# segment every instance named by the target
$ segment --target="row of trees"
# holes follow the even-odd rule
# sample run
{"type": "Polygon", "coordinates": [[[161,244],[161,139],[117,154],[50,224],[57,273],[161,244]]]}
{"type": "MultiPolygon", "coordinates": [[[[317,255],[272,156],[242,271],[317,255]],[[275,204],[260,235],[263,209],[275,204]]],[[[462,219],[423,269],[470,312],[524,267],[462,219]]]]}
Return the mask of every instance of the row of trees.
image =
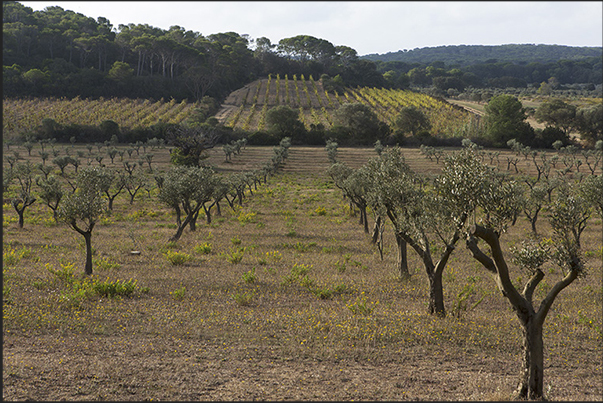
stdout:
{"type": "MultiPolygon", "coordinates": [[[[203,210],[208,224],[211,223],[213,206],[221,215],[220,202],[225,200],[233,210],[237,201],[241,206],[248,190],[251,195],[260,183],[265,182],[281,168],[288,156],[288,150],[291,145],[290,140],[285,137],[273,151],[273,157],[256,171],[220,175],[212,168],[179,161],[166,173],[153,171],[149,160],[149,173],[153,174],[154,186],[143,172],[143,162],[124,161],[122,168],[108,167],[100,162],[98,166],[87,165],[78,170],[78,165],[70,176],[59,163],[60,172],[58,177],[43,163],[35,165],[28,161],[14,163],[3,176],[3,194],[13,193],[8,199],[18,215],[18,226],[23,229],[25,210],[39,199],[51,210],[55,221],[65,223],[84,237],[86,247],[85,274],[92,275],[92,233],[95,226],[104,214],[111,214],[115,199],[125,191],[129,192],[131,205],[140,189],[146,188],[150,196],[153,189],[158,189],[158,201],[175,210],[177,229],[169,241],[178,241],[187,227],[194,232],[199,214],[203,210]],[[69,185],[68,191],[64,187],[65,182],[69,185]],[[11,188],[16,182],[16,190],[11,188]]],[[[206,138],[197,140],[197,144],[209,145],[206,138]]]]}
{"type": "Polygon", "coordinates": [[[484,269],[492,274],[496,284],[515,312],[521,324],[524,339],[521,374],[518,392],[520,398],[543,399],[543,347],[542,330],[545,319],[556,297],[577,278],[585,275],[580,238],[594,209],[603,218],[603,176],[592,175],[579,184],[559,180],[547,195],[539,192],[545,185],[526,177],[524,182],[510,177],[483,163],[475,144],[466,139],[463,150],[446,155],[441,174],[429,179],[413,172],[405,161],[401,149],[375,147],[379,155],[360,168],[354,170],[339,162],[332,163],[328,173],[347,199],[358,208],[365,233],[369,233],[367,209],[372,210],[375,220],[372,239],[382,251],[382,235],[386,219],[392,224],[398,251],[397,270],[401,278],[408,278],[407,247],[415,251],[423,264],[429,285],[429,313],[445,317],[442,276],[448,261],[460,241],[464,241],[471,255],[484,269]],[[515,224],[520,214],[525,213],[535,224],[535,218],[545,203],[548,218],[553,232],[548,240],[534,230],[526,235],[520,245],[512,248],[510,254],[505,253],[501,242],[508,227],[515,224]],[[539,305],[534,305],[533,293],[545,276],[542,266],[551,259],[562,271],[562,277],[549,289],[539,305]],[[523,289],[517,289],[511,281],[509,265],[512,261],[530,276],[523,289]],[[533,205],[537,198],[540,206],[533,205]]]}
{"type": "MultiPolygon", "coordinates": [[[[379,119],[375,112],[367,104],[357,103],[347,103],[340,106],[334,113],[332,126],[328,129],[321,125],[311,125],[311,130],[306,130],[300,120],[298,111],[283,105],[268,110],[266,114],[266,130],[252,133],[249,138],[251,144],[270,144],[285,136],[290,137],[294,143],[323,145],[330,138],[342,145],[371,145],[378,141],[390,145],[397,144],[401,145],[416,144],[434,145],[439,141],[430,135],[431,123],[424,109],[414,106],[401,107],[391,126],[379,119]]],[[[481,122],[468,133],[460,133],[483,146],[498,147],[506,147],[509,140],[514,140],[534,148],[552,148],[557,141],[565,145],[574,144],[569,134],[579,132],[582,145],[593,148],[598,140],[603,140],[603,105],[598,104],[591,107],[579,108],[559,100],[552,100],[544,103],[535,110],[525,109],[517,98],[507,95],[501,95],[491,99],[485,108],[486,113],[481,122]],[[543,129],[534,129],[526,120],[530,114],[547,126],[543,129]]],[[[463,137],[459,136],[451,136],[452,140],[450,144],[459,146],[463,137]]],[[[440,139],[444,146],[446,139],[440,139]]]]}

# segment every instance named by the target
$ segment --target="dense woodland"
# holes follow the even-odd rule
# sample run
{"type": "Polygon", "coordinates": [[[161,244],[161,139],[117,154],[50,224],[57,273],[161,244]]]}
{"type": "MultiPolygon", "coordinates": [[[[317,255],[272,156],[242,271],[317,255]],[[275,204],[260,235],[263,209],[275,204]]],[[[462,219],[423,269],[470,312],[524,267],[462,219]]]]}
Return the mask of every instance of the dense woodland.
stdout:
{"type": "Polygon", "coordinates": [[[448,45],[442,46],[400,50],[383,54],[370,54],[361,57],[369,60],[386,62],[399,61],[410,63],[429,63],[439,61],[451,65],[466,66],[481,63],[509,62],[521,65],[526,65],[530,63],[552,63],[562,60],[581,61],[591,58],[601,58],[602,47],[577,47],[558,45],[532,44],[506,44],[504,45],[448,45]]]}
{"type": "Polygon", "coordinates": [[[196,101],[208,96],[221,102],[229,93],[258,78],[271,74],[306,75],[324,79],[330,89],[360,86],[394,88],[430,89],[437,95],[453,95],[478,88],[529,88],[546,91],[568,88],[583,96],[600,96],[602,75],[601,48],[574,48],[558,46],[506,45],[499,47],[469,47],[465,46],[419,49],[381,55],[359,56],[355,50],[345,45],[335,45],[327,40],[305,35],[282,39],[274,44],[267,37],[253,38],[233,32],[205,35],[175,25],[166,30],[144,24],[113,25],[103,16],[96,19],[56,6],[38,12],[17,2],[3,2],[3,89],[5,97],[39,96],[96,98],[100,97],[159,98],[196,101]]]}

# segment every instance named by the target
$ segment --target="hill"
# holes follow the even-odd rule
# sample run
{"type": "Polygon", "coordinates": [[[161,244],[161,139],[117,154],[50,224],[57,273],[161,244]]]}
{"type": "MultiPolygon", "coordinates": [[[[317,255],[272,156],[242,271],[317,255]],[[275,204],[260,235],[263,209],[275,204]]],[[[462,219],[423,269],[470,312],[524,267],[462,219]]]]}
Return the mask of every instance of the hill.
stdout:
{"type": "Polygon", "coordinates": [[[441,99],[435,98],[425,94],[404,90],[362,87],[351,88],[346,86],[342,93],[325,91],[321,80],[314,80],[312,76],[306,77],[302,76],[284,77],[278,76],[257,80],[230,94],[223,104],[216,116],[224,125],[249,131],[261,130],[265,129],[265,115],[268,109],[283,104],[300,111],[300,119],[309,130],[312,124],[321,124],[328,129],[333,125],[333,113],[344,103],[358,102],[369,106],[383,122],[392,125],[401,108],[405,106],[414,105],[423,110],[431,121],[433,135],[447,137],[453,132],[471,123],[473,115],[441,99]]]}
{"type": "Polygon", "coordinates": [[[399,61],[409,63],[431,63],[437,61],[443,62],[448,65],[457,65],[464,66],[474,64],[490,62],[510,62],[519,64],[556,62],[560,60],[579,60],[594,57],[602,57],[603,47],[575,47],[559,45],[529,44],[506,44],[493,46],[481,45],[455,45],[420,48],[409,50],[400,50],[396,52],[390,52],[383,54],[367,54],[360,58],[372,61],[399,61]]]}

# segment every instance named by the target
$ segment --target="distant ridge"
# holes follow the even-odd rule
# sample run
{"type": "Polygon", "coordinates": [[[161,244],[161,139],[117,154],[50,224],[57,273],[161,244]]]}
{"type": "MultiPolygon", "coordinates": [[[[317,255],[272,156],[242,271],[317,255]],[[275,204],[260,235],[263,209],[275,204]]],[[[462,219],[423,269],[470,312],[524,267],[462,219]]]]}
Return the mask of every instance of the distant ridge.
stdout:
{"type": "Polygon", "coordinates": [[[384,62],[397,61],[409,63],[429,63],[440,61],[448,65],[457,65],[464,66],[477,63],[494,62],[529,63],[537,62],[542,63],[555,62],[561,60],[579,60],[587,58],[603,56],[603,47],[577,47],[561,45],[527,44],[507,44],[505,45],[454,45],[420,48],[409,50],[400,50],[396,52],[390,52],[383,54],[370,54],[359,57],[367,60],[384,62]]]}

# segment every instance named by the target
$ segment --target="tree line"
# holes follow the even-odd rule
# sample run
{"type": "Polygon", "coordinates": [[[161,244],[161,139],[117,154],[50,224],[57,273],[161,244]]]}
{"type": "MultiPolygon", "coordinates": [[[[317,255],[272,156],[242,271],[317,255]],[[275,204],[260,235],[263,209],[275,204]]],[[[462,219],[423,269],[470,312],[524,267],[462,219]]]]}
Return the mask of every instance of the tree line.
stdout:
{"type": "Polygon", "coordinates": [[[490,46],[466,46],[460,45],[418,49],[380,55],[368,55],[361,58],[376,62],[378,71],[382,73],[390,85],[421,87],[430,87],[444,93],[451,89],[462,92],[467,88],[531,88],[543,92],[572,89],[586,94],[591,93],[597,89],[599,94],[603,78],[603,55],[601,48],[573,47],[554,45],[512,45],[490,46]]]}
{"type": "Polygon", "coordinates": [[[373,62],[359,59],[356,51],[348,46],[336,46],[326,40],[306,35],[284,38],[274,45],[267,37],[255,38],[233,32],[218,33],[205,36],[197,32],[175,25],[166,30],[144,24],[120,24],[117,29],[104,17],[92,18],[54,5],[37,12],[17,2],[3,2],[3,90],[5,96],[104,97],[159,98],[197,101],[207,96],[220,100],[234,90],[258,78],[270,74],[294,74],[338,76],[348,86],[364,85],[374,86],[383,84],[383,79],[373,62]]]}
{"type": "Polygon", "coordinates": [[[410,50],[406,49],[382,54],[369,54],[361,57],[374,61],[381,61],[388,62],[392,61],[428,63],[439,61],[450,65],[467,66],[481,63],[508,62],[525,65],[529,63],[547,63],[559,60],[572,60],[577,61],[592,57],[601,57],[602,47],[582,47],[559,45],[533,44],[505,44],[503,45],[448,45],[432,47],[418,48],[410,50]]]}
{"type": "Polygon", "coordinates": [[[601,56],[588,56],[574,60],[564,59],[566,53],[561,52],[555,61],[522,62],[492,59],[479,63],[464,65],[446,60],[414,61],[385,60],[372,55],[360,57],[353,48],[308,35],[285,38],[274,44],[267,37],[253,38],[233,32],[218,33],[205,36],[177,25],[166,30],[146,24],[121,24],[116,28],[104,17],[92,18],[54,5],[36,12],[18,2],[3,2],[3,90],[5,96],[40,96],[96,98],[100,97],[159,98],[198,101],[207,95],[220,101],[231,92],[258,78],[273,74],[294,74],[326,78],[327,88],[331,90],[347,86],[430,89],[439,95],[455,95],[468,89],[483,88],[535,88],[547,92],[568,88],[589,95],[601,93],[603,66],[601,56]]]}

